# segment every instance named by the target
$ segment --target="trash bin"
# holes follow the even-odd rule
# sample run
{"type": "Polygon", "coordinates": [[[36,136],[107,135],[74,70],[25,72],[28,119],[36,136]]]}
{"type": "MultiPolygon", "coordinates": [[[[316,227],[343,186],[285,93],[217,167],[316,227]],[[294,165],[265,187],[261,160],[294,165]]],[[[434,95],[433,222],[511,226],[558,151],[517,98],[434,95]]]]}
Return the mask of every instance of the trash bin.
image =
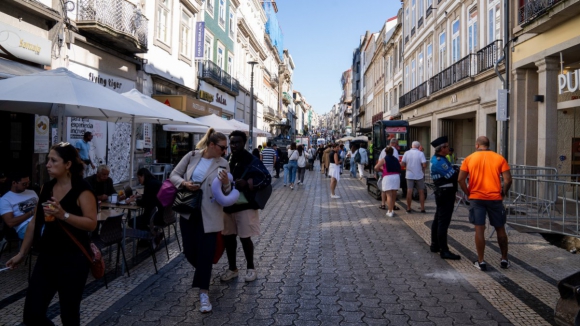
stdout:
{"type": "Polygon", "coordinates": [[[559,325],[573,325],[580,326],[580,319],[579,315],[580,307],[580,271],[559,281],[557,286],[560,294],[560,298],[556,304],[555,313],[555,322],[559,325]]]}

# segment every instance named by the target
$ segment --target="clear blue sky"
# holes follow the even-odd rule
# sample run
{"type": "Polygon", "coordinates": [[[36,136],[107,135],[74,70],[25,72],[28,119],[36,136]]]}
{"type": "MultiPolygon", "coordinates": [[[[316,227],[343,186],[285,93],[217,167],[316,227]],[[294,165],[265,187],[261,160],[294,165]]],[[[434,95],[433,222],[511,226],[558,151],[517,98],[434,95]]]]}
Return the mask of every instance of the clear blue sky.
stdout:
{"type": "Polygon", "coordinates": [[[342,72],[350,68],[352,61],[352,52],[359,44],[360,38],[368,30],[372,32],[379,32],[386,20],[396,15],[401,5],[399,0],[277,0],[278,11],[277,16],[284,35],[284,48],[289,50],[295,64],[293,79],[294,90],[300,91],[316,112],[320,114],[329,112],[334,104],[338,102],[342,93],[340,82],[342,72]]]}

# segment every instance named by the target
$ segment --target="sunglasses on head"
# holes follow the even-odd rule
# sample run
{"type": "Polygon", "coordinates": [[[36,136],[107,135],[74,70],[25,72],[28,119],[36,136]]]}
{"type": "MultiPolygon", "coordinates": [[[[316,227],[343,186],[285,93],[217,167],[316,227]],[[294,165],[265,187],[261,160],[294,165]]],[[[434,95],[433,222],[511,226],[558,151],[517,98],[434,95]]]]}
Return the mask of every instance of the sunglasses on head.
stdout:
{"type": "Polygon", "coordinates": [[[59,147],[65,147],[71,145],[69,142],[61,142],[57,144],[59,147]]]}

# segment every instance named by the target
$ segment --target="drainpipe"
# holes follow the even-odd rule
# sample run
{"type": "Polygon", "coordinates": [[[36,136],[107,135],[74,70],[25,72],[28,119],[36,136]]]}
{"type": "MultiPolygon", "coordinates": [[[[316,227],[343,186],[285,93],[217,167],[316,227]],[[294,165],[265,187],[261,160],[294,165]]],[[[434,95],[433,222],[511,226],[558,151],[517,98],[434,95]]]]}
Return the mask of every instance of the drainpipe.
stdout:
{"type": "Polygon", "coordinates": [[[510,29],[510,15],[509,11],[510,5],[510,1],[504,1],[504,37],[503,56],[498,61],[495,66],[495,70],[503,84],[503,89],[508,90],[507,96],[506,111],[507,121],[503,121],[501,125],[502,126],[501,135],[502,140],[501,147],[501,152],[505,159],[508,160],[509,140],[508,138],[509,134],[509,118],[510,96],[509,91],[510,83],[509,85],[510,77],[510,64],[509,45],[511,40],[510,29]],[[499,63],[503,60],[505,60],[505,79],[499,74],[498,67],[499,63]]]}

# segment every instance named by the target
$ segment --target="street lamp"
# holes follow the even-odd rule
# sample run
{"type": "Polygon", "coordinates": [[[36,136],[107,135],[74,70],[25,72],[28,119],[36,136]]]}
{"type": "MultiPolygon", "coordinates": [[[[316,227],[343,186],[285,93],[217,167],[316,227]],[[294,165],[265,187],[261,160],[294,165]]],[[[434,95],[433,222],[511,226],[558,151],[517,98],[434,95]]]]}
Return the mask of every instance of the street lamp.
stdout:
{"type": "Polygon", "coordinates": [[[248,61],[250,62],[246,62],[251,65],[251,74],[250,103],[250,113],[249,134],[249,151],[252,152],[253,148],[253,135],[254,113],[254,88],[253,84],[254,76],[254,65],[258,64],[258,62],[256,61],[248,61]]]}

